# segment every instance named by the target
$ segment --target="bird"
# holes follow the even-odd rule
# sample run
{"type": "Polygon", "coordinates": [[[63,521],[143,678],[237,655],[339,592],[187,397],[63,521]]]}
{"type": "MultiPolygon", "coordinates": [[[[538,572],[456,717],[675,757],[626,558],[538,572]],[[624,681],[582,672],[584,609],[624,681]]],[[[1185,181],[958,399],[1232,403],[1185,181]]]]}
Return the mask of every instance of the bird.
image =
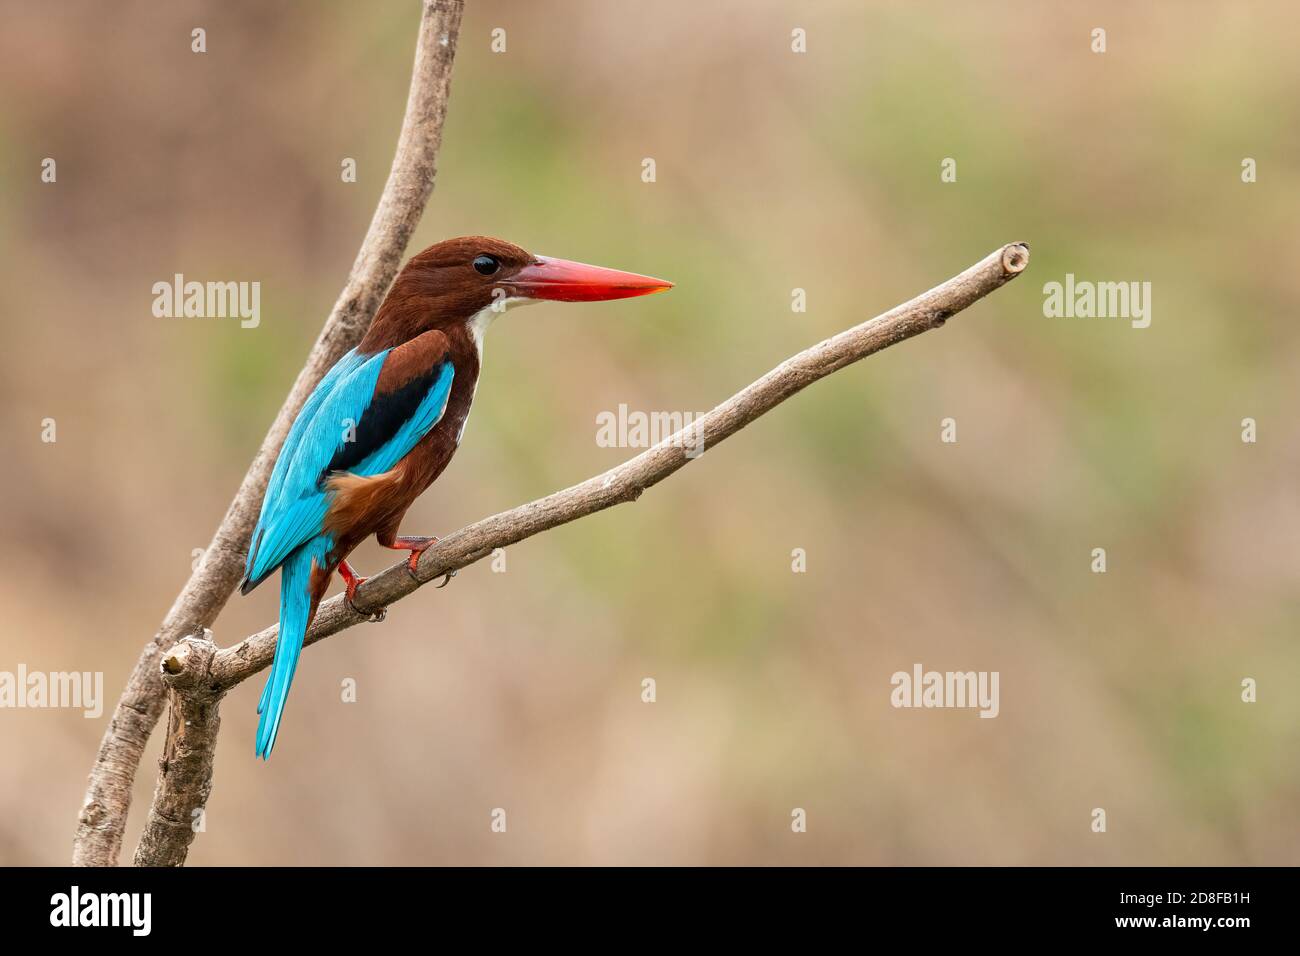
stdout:
{"type": "Polygon", "coordinates": [[[291,426],[273,468],[250,543],[240,592],[245,595],[280,569],[279,630],[270,672],[259,702],[255,756],[268,760],[276,741],[306,632],[336,570],[341,574],[350,604],[364,579],[347,562],[348,555],[372,533],[382,547],[410,552],[406,567],[414,574],[420,555],[438,540],[434,536],[397,533],[408,508],[445,470],[460,445],[478,383],[486,331],[495,319],[514,306],[545,301],[584,302],[620,299],[667,291],[674,283],[652,277],[533,254],[504,240],[479,235],[441,241],[412,256],[399,272],[359,343],[330,368],[307,398],[291,426]]]}

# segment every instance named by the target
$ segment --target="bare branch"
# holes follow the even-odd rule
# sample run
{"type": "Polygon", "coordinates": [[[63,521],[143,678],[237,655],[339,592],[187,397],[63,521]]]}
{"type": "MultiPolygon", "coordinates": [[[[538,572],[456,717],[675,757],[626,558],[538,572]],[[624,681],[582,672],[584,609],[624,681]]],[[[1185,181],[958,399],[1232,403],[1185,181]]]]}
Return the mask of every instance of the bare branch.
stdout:
{"type": "MultiPolygon", "coordinates": [[[[134,779],[145,746],[167,699],[159,665],[163,650],[213,624],[240,579],[247,548],[273,464],[290,426],[312,388],[339,357],[359,341],[393,279],[409,239],[422,214],[433,185],[463,5],[462,0],[425,0],[406,112],[390,175],[346,284],[288,398],[278,414],[205,554],[151,641],[144,648],[130,676],[97,753],[79,820],[73,855],[75,865],[115,865],[118,860],[134,779]]],[[[144,856],[162,862],[183,860],[185,851],[153,854],[141,847],[144,856]]],[[[182,741],[169,734],[162,777],[182,741]]],[[[165,845],[161,834],[149,832],[145,838],[151,848],[165,845]]],[[[166,779],[159,783],[159,798],[167,797],[166,779]]]]}
{"type": "Polygon", "coordinates": [[[223,692],[211,679],[210,670],[217,648],[211,639],[211,631],[205,631],[203,637],[186,637],[163,657],[160,667],[162,680],[173,692],[169,715],[167,746],[149,816],[134,858],[135,866],[179,866],[183,864],[189,847],[197,832],[196,826],[211,790],[216,741],[220,726],[219,705],[223,692]]]}
{"type": "MultiPolygon", "coordinates": [[[[681,431],[613,469],[564,490],[482,520],[445,537],[421,556],[414,579],[402,562],[367,580],[356,592],[357,607],[374,612],[383,609],[428,583],[490,555],[495,550],[623,502],[628,502],[810,384],[854,362],[918,334],[942,326],[946,320],[1009,281],[1028,267],[1029,246],[1016,242],[999,249],[965,271],[912,300],[795,355],[681,431]]],[[[271,664],[278,629],[274,625],[215,655],[210,670],[212,685],[224,692],[271,664]]],[[[304,641],[308,645],[370,619],[338,596],[323,603],[304,641]]]]}

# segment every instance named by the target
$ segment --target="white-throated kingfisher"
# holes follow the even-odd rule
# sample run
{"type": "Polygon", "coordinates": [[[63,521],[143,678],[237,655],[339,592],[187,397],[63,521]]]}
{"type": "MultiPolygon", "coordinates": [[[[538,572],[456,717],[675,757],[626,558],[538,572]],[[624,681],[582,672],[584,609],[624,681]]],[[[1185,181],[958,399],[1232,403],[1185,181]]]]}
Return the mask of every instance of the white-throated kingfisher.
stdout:
{"type": "Polygon", "coordinates": [[[649,294],[671,289],[672,283],[645,276],[535,255],[503,240],[468,236],[437,243],[411,258],[399,273],[361,342],[326,373],[304,404],[290,430],[275,465],[251,542],[241,592],[245,594],[281,568],[280,626],[271,670],[259,704],[255,755],[265,758],[272,752],[306,632],[336,568],[344,578],[349,602],[362,580],[347,563],[346,557],[372,533],[383,547],[410,551],[408,566],[413,572],[420,554],[436,541],[434,537],[398,535],[399,525],[412,503],[445,469],[459,445],[477,386],[486,331],[492,320],[511,306],[538,301],[601,301],[649,294]]]}

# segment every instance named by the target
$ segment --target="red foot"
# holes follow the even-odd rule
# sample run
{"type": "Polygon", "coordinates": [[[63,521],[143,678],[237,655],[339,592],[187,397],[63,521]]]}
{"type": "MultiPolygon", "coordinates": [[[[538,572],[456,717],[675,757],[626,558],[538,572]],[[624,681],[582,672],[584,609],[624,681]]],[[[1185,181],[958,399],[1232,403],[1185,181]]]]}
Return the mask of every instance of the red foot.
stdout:
{"type": "Polygon", "coordinates": [[[439,540],[436,536],[397,536],[389,543],[380,542],[382,546],[395,550],[410,550],[410,556],[407,563],[409,572],[414,576],[420,555],[439,540]]]}
{"type": "Polygon", "coordinates": [[[354,601],[356,589],[368,579],[359,575],[351,567],[347,561],[343,560],[339,564],[338,568],[346,586],[346,598],[349,604],[356,610],[356,606],[354,601]]]}

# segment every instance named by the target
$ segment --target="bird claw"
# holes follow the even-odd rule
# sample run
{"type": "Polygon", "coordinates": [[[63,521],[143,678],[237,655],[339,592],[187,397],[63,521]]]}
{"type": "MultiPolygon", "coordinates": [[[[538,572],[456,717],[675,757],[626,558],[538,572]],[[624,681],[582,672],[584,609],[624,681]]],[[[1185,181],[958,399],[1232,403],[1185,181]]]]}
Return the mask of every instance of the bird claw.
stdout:
{"type": "Polygon", "coordinates": [[[457,570],[454,569],[447,572],[440,583],[434,587],[440,589],[447,585],[457,574],[457,570]]]}
{"type": "Polygon", "coordinates": [[[368,623],[378,623],[383,622],[386,618],[388,607],[383,607],[370,611],[365,610],[357,606],[350,596],[346,596],[346,601],[351,610],[358,615],[367,619],[368,623]]]}
{"type": "Polygon", "coordinates": [[[387,607],[382,607],[369,611],[358,608],[349,602],[350,605],[355,612],[366,619],[367,623],[382,623],[386,618],[388,610],[387,607]]]}

